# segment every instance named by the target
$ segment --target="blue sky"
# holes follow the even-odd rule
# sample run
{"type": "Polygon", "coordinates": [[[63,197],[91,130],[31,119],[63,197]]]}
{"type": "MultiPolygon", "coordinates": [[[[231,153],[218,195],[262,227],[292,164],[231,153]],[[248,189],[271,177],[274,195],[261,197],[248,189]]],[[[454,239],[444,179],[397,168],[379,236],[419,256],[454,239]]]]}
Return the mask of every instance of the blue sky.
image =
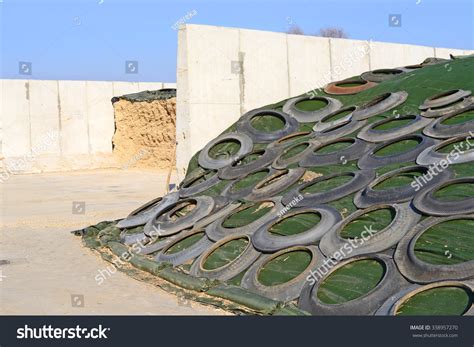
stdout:
{"type": "Polygon", "coordinates": [[[176,78],[177,31],[173,29],[173,24],[189,13],[195,13],[188,23],[237,27],[284,32],[293,22],[308,33],[313,33],[326,26],[340,26],[354,39],[382,41],[464,49],[474,49],[474,0],[468,0],[301,0],[270,0],[250,1],[216,0],[212,1],[90,0],[0,0],[1,28],[1,78],[151,81],[174,82],[176,78]],[[127,74],[125,70],[126,61],[138,61],[138,74],[127,74]],[[392,14],[401,14],[401,27],[390,27],[388,17],[392,14]],[[19,62],[31,63],[31,75],[20,74],[19,62]]]}

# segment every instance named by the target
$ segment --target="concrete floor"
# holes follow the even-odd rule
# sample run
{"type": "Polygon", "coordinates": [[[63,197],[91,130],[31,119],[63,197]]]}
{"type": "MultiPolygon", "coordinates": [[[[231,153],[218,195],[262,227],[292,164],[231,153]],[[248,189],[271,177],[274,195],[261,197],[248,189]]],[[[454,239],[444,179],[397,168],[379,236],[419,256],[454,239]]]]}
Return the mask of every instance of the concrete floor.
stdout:
{"type": "Polygon", "coordinates": [[[0,314],[63,315],[98,314],[111,315],[120,314],[137,315],[141,314],[164,315],[206,315],[225,314],[224,311],[195,303],[185,302],[157,287],[135,280],[117,271],[100,285],[94,280],[99,271],[111,265],[81,245],[80,239],[69,232],[105,220],[121,218],[143,203],[164,193],[165,189],[166,173],[146,171],[97,170],[83,172],[55,173],[11,176],[6,182],[0,184],[2,202],[2,224],[0,231],[0,314]]]}

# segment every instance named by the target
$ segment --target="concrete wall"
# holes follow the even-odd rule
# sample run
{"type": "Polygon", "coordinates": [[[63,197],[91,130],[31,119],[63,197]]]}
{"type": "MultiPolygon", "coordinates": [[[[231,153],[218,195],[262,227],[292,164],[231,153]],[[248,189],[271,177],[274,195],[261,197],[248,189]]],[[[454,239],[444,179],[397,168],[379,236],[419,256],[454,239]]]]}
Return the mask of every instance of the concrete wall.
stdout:
{"type": "Polygon", "coordinates": [[[116,166],[112,153],[112,139],[115,129],[113,109],[111,101],[111,97],[147,90],[176,87],[175,83],[144,82],[78,81],[35,80],[1,80],[0,89],[1,96],[0,139],[0,155],[5,158],[3,162],[3,169],[16,172],[28,172],[92,168],[116,166]]]}
{"type": "Polygon", "coordinates": [[[473,54],[473,51],[378,42],[343,39],[335,39],[242,29],[187,24],[181,27],[178,36],[177,89],[177,168],[182,174],[190,158],[210,140],[226,129],[244,113],[255,108],[297,95],[322,86],[329,82],[344,79],[372,69],[395,67],[419,63],[428,57],[436,57],[449,58],[449,54],[458,55],[473,54]]]}

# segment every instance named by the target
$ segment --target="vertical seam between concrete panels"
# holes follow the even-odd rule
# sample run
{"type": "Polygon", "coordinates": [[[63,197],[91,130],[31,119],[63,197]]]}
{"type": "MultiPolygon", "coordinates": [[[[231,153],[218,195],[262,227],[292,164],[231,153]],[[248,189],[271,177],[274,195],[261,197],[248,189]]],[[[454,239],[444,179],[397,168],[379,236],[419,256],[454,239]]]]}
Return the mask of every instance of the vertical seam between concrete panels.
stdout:
{"type": "Polygon", "coordinates": [[[290,68],[289,55],[288,38],[288,34],[285,35],[286,47],[286,57],[287,71],[288,89],[288,95],[286,96],[290,97],[292,96],[291,85],[291,77],[290,68]]]}
{"type": "Polygon", "coordinates": [[[372,69],[372,64],[371,60],[372,50],[372,42],[370,39],[368,42],[369,45],[368,50],[368,55],[369,71],[373,70],[372,69]]]}
{"type": "Polygon", "coordinates": [[[245,106],[245,83],[244,66],[244,62],[245,56],[244,52],[241,52],[241,31],[242,30],[238,29],[238,60],[240,63],[239,85],[239,101],[240,105],[239,109],[241,115],[245,113],[244,104],[245,106]]]}
{"type": "Polygon", "coordinates": [[[92,154],[91,143],[90,135],[89,122],[89,112],[88,112],[90,108],[88,94],[88,81],[86,81],[85,84],[85,114],[87,130],[88,148],[88,153],[91,154],[92,154]]]}
{"type": "Polygon", "coordinates": [[[62,125],[61,116],[62,118],[61,111],[60,91],[59,82],[59,80],[56,81],[57,85],[57,98],[58,118],[58,134],[59,146],[60,156],[64,155],[63,154],[62,145],[62,125]]]}
{"type": "Polygon", "coordinates": [[[33,146],[32,142],[32,138],[31,111],[31,101],[30,103],[31,97],[31,91],[30,80],[27,80],[26,85],[25,83],[26,91],[26,96],[25,94],[28,104],[28,123],[29,135],[29,154],[32,154],[32,146],[33,146]]]}
{"type": "Polygon", "coordinates": [[[334,81],[333,74],[333,69],[332,52],[332,41],[329,37],[328,42],[329,40],[329,56],[330,74],[330,82],[332,82],[334,81]]]}

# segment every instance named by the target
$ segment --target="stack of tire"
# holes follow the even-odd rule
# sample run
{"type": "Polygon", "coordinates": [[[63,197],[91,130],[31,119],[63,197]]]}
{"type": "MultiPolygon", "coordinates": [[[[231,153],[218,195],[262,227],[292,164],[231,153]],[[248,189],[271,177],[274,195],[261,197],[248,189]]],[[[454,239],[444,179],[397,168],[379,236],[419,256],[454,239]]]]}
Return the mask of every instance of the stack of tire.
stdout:
{"type": "MultiPolygon", "coordinates": [[[[462,261],[440,264],[429,263],[419,258],[415,251],[417,240],[429,229],[446,222],[461,220],[469,224],[474,218],[474,198],[469,190],[461,199],[442,200],[438,193],[450,187],[472,184],[474,180],[472,171],[460,176],[451,166],[455,164],[473,165],[474,151],[469,142],[474,130],[474,121],[450,122],[474,110],[474,85],[457,87],[444,65],[473,70],[474,57],[451,60],[429,59],[419,65],[365,72],[359,77],[332,83],[323,89],[244,114],[232,128],[211,141],[199,152],[188,174],[177,190],[147,203],[119,222],[117,226],[123,229],[121,241],[130,246],[138,242],[144,244],[139,253],[151,256],[157,262],[167,262],[175,266],[188,265],[187,270],[191,276],[227,281],[240,276],[240,286],[271,299],[285,302],[296,301],[301,309],[316,315],[394,315],[401,311],[406,302],[430,290],[441,288],[456,288],[465,292],[470,300],[461,314],[472,314],[474,267],[474,243],[466,244],[468,257],[462,261]],[[383,273],[375,286],[356,298],[333,304],[321,301],[318,293],[335,272],[367,260],[374,261],[382,267],[383,273]],[[273,286],[259,282],[259,273],[270,262],[294,251],[303,251],[310,255],[310,260],[304,270],[287,281],[273,286]],[[342,233],[343,229],[366,214],[381,209],[390,210],[393,217],[390,223],[356,247],[342,233]],[[285,236],[270,233],[271,228],[288,218],[305,213],[315,213],[320,221],[303,232],[285,236]],[[245,249],[224,265],[210,269],[204,266],[207,258],[222,246],[239,239],[247,240],[245,249]],[[431,68],[436,79],[428,79],[425,86],[419,86],[427,96],[420,102],[410,98],[410,91],[396,89],[400,81],[412,79],[431,68]],[[270,207],[267,213],[236,227],[227,227],[224,222],[250,205],[263,204],[270,207]],[[345,183],[327,190],[308,192],[307,188],[344,176],[345,183]],[[419,178],[410,184],[380,189],[386,181],[408,175],[419,178]],[[253,126],[258,119],[273,119],[284,125],[278,129],[264,130],[253,126]],[[381,156],[389,146],[415,141],[412,149],[381,156]],[[350,214],[335,208],[333,202],[349,197],[355,208],[350,214]],[[466,146],[452,156],[453,163],[446,164],[446,148],[463,142],[466,146]],[[320,101],[326,106],[313,110],[304,110],[297,105],[309,101],[320,101]],[[196,242],[181,250],[169,252],[176,244],[194,237],[196,242]],[[306,174],[330,167],[340,169],[303,180],[306,174]],[[261,178],[256,184],[242,187],[242,181],[258,172],[261,178]],[[233,151],[215,150],[227,142],[235,147],[233,151]],[[319,151],[329,146],[340,148],[334,151],[319,151]],[[392,128],[386,126],[395,122],[403,125],[392,128]]],[[[353,282],[338,285],[352,287],[353,282]]]]}

